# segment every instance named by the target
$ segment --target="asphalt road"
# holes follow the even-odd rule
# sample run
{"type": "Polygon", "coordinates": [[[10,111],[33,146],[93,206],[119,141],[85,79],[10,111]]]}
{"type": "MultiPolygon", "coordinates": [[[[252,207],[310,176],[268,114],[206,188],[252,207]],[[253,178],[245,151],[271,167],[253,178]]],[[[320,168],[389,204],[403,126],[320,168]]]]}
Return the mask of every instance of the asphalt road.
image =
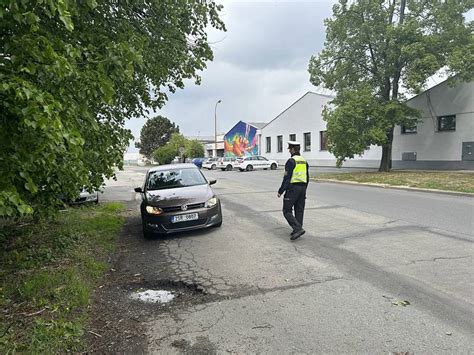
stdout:
{"type": "MultiPolygon", "coordinates": [[[[108,184],[102,200],[127,200],[130,206],[129,240],[120,255],[117,271],[141,276],[135,288],[151,285],[171,285],[169,289],[182,294],[186,302],[173,301],[166,305],[144,306],[140,323],[145,335],[144,351],[152,353],[216,352],[247,353],[474,353],[474,311],[473,242],[474,199],[467,197],[326,183],[311,183],[308,190],[305,218],[306,235],[294,242],[289,241],[290,230],[281,213],[282,200],[276,197],[283,170],[244,172],[205,171],[205,176],[219,180],[214,189],[223,203],[224,223],[220,228],[145,241],[140,234],[137,197],[132,188],[142,184],[144,168],[129,168],[118,174],[118,180],[108,184]]],[[[120,294],[125,308],[140,307],[126,298],[131,284],[120,294]]]]}

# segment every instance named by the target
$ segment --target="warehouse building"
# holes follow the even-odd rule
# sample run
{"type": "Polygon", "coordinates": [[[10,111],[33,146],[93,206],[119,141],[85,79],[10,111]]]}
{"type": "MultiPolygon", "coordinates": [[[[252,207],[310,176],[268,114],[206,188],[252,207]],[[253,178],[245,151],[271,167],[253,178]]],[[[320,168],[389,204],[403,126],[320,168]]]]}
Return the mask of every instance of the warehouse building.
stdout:
{"type": "MultiPolygon", "coordinates": [[[[451,88],[445,80],[436,86],[408,100],[408,105],[421,110],[421,119],[415,127],[395,127],[392,151],[393,169],[463,169],[474,170],[474,82],[460,83],[451,88]]],[[[332,96],[308,92],[261,129],[260,146],[260,154],[283,163],[288,159],[287,142],[291,140],[301,141],[302,154],[308,161],[311,166],[322,166],[333,167],[337,164],[335,157],[327,151],[326,140],[326,123],[322,117],[323,108],[332,100],[332,96]]],[[[382,151],[380,146],[371,146],[361,155],[345,161],[343,167],[379,168],[382,151]]]]}
{"type": "Polygon", "coordinates": [[[451,88],[446,80],[436,86],[408,100],[408,106],[421,110],[421,119],[415,127],[395,127],[392,154],[393,167],[401,169],[474,170],[474,82],[459,82],[451,88]]]}
{"type": "MultiPolygon", "coordinates": [[[[261,146],[260,153],[270,159],[277,160],[280,164],[285,162],[288,158],[287,141],[296,140],[302,142],[301,150],[302,154],[307,160],[311,166],[335,166],[336,160],[334,156],[328,152],[326,144],[326,123],[322,117],[322,113],[324,106],[328,104],[334,97],[312,92],[308,92],[299,99],[270,122],[262,128],[261,137],[261,146]]],[[[344,163],[344,167],[378,167],[381,155],[381,148],[375,146],[367,150],[362,156],[349,160],[344,163]]]]}

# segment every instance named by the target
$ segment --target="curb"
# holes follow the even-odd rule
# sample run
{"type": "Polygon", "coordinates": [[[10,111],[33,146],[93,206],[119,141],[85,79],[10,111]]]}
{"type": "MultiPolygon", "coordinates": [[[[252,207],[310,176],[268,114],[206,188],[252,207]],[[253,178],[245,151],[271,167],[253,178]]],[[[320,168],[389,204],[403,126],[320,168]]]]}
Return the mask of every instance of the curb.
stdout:
{"type": "Polygon", "coordinates": [[[401,190],[422,192],[429,193],[445,194],[449,195],[470,197],[474,197],[474,193],[461,192],[440,190],[436,189],[430,189],[413,187],[392,185],[387,184],[369,183],[362,183],[351,181],[339,180],[331,179],[327,179],[311,178],[316,182],[336,183],[343,184],[356,185],[373,187],[380,188],[396,189],[401,190]]]}

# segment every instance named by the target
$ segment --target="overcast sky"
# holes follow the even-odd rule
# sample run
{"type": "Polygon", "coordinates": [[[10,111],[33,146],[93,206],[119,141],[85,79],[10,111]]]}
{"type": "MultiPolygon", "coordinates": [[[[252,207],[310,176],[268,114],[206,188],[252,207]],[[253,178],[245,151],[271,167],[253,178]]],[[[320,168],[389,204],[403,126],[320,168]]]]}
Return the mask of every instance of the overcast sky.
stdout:
{"type": "MultiPolygon", "coordinates": [[[[232,1],[225,0],[222,17],[228,32],[210,31],[209,36],[214,54],[214,61],[208,63],[208,68],[201,73],[202,83],[198,86],[188,81],[186,88],[169,96],[169,101],[163,109],[149,117],[160,114],[178,124],[183,135],[194,136],[214,136],[214,108],[217,101],[222,100],[217,109],[217,133],[225,133],[240,120],[251,122],[268,122],[308,91],[319,91],[310,84],[307,68],[311,55],[316,54],[322,49],[325,37],[323,20],[331,15],[332,5],[336,2],[331,0],[288,0],[284,1],[276,0],[232,1]]],[[[145,118],[129,120],[126,125],[138,140],[145,118]]],[[[137,150],[130,147],[129,152],[137,150]]]]}

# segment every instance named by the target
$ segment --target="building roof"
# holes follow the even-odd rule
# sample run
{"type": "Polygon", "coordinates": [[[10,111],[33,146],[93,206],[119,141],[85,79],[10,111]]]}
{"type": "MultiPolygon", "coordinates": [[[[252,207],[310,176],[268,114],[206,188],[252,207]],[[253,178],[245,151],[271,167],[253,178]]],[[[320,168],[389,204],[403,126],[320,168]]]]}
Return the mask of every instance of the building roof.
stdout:
{"type": "Polygon", "coordinates": [[[447,78],[440,82],[428,87],[427,89],[419,93],[412,96],[406,100],[407,103],[416,98],[431,91],[436,88],[444,84],[447,84],[450,79],[453,79],[451,78],[447,78]]]}
{"type": "Polygon", "coordinates": [[[246,122],[250,125],[254,126],[256,128],[260,129],[264,127],[267,123],[265,122],[246,122]]]}
{"type": "MultiPolygon", "coordinates": [[[[202,143],[210,143],[215,141],[215,137],[213,136],[186,136],[187,139],[193,140],[197,140],[202,143]]],[[[222,142],[224,134],[220,133],[217,136],[217,140],[222,142]]]]}
{"type": "MultiPolygon", "coordinates": [[[[266,125],[266,123],[260,122],[248,122],[240,120],[237,123],[232,126],[232,128],[227,131],[226,135],[231,131],[238,125],[241,123],[244,124],[249,125],[257,129],[261,129],[262,127],[266,125]]],[[[225,138],[225,135],[224,136],[225,138]]]]}
{"type": "Polygon", "coordinates": [[[283,111],[279,114],[273,119],[270,122],[266,123],[264,127],[268,126],[270,124],[276,120],[292,107],[295,105],[306,96],[310,94],[315,95],[316,95],[332,99],[336,97],[335,96],[312,92],[313,91],[309,91],[306,93],[289,106],[283,111]]]}

